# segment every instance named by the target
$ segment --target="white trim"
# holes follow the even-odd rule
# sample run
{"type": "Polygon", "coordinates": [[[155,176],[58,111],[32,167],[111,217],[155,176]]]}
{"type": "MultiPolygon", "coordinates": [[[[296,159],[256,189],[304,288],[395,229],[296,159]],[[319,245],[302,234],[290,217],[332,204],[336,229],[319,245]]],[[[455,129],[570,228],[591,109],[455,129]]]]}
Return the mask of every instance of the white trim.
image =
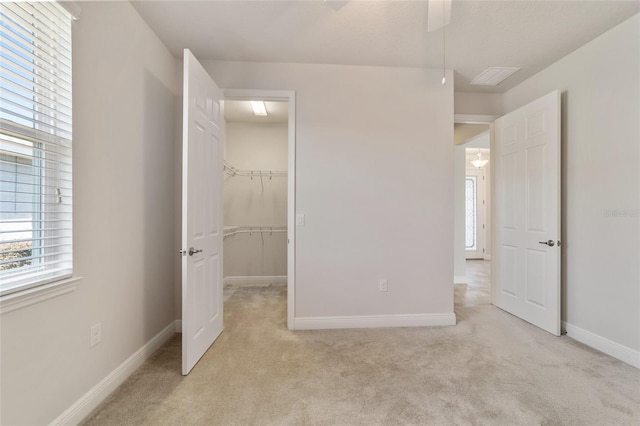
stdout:
{"type": "Polygon", "coordinates": [[[489,253],[485,253],[484,256],[484,260],[491,260],[491,254],[489,253]]]}
{"type": "Polygon", "coordinates": [[[287,284],[287,276],[229,276],[224,278],[224,285],[252,286],[255,285],[284,284],[287,284]]]}
{"type": "Polygon", "coordinates": [[[640,352],[627,347],[581,328],[562,321],[562,326],[566,331],[567,336],[575,340],[602,352],[637,368],[640,368],[640,352]]]}
{"type": "Polygon", "coordinates": [[[57,425],[78,424],[84,419],[120,385],[158,349],[172,337],[175,333],[176,326],[175,320],[110,373],[52,422],[51,425],[57,425]]]}
{"type": "Polygon", "coordinates": [[[288,277],[287,284],[287,325],[290,330],[294,329],[295,307],[295,280],[296,254],[295,247],[296,241],[295,234],[296,236],[295,218],[297,209],[296,200],[296,96],[295,92],[289,92],[288,99],[288,104],[289,108],[288,115],[288,187],[288,204],[287,208],[288,220],[288,233],[287,240],[288,244],[287,259],[288,259],[287,272],[288,277]]]}
{"type": "Polygon", "coordinates": [[[295,329],[295,259],[296,227],[295,223],[296,207],[296,92],[288,90],[264,90],[242,89],[224,89],[224,98],[236,100],[279,100],[288,102],[288,174],[287,237],[288,244],[287,253],[287,327],[291,330],[295,329]]]}
{"type": "Polygon", "coordinates": [[[13,311],[65,294],[70,293],[76,290],[79,282],[83,277],[73,277],[21,291],[20,291],[0,297],[0,316],[13,311]]]}
{"type": "Polygon", "coordinates": [[[454,313],[448,314],[418,314],[396,315],[351,316],[321,317],[301,317],[295,318],[295,330],[338,329],[373,328],[402,327],[439,326],[448,326],[456,324],[456,317],[454,313]]]}
{"type": "Polygon", "coordinates": [[[493,123],[497,119],[501,117],[500,115],[489,115],[467,114],[454,114],[454,123],[474,124],[478,124],[493,123]]]}
{"type": "Polygon", "coordinates": [[[466,275],[455,275],[454,278],[454,284],[466,284],[467,282],[467,280],[466,275]]]}
{"type": "Polygon", "coordinates": [[[182,319],[177,319],[179,320],[175,320],[175,332],[178,333],[182,333],[182,319]]]}

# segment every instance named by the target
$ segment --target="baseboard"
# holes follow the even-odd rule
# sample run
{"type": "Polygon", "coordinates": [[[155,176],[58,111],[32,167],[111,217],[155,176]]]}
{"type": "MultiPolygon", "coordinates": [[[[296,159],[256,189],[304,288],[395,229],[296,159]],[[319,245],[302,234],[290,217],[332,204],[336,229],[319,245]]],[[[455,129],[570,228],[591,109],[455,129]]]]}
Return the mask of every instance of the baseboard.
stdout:
{"type": "Polygon", "coordinates": [[[121,384],[158,349],[172,337],[176,331],[176,323],[173,322],[150,340],[143,346],[104,378],[50,424],[53,425],[74,425],[78,424],[85,418],[121,384]]]}
{"type": "Polygon", "coordinates": [[[355,316],[329,317],[298,317],[294,319],[294,330],[339,329],[364,328],[410,327],[427,326],[447,326],[456,324],[456,317],[454,313],[448,314],[420,314],[398,315],[355,316]]]}
{"type": "Polygon", "coordinates": [[[466,284],[467,282],[467,280],[466,275],[455,275],[454,278],[454,284],[466,284]]]}
{"type": "Polygon", "coordinates": [[[576,326],[575,326],[563,321],[562,324],[563,329],[566,330],[566,335],[571,338],[593,348],[622,361],[637,368],[640,368],[640,352],[627,347],[612,341],[576,326]]]}
{"type": "Polygon", "coordinates": [[[249,286],[256,285],[283,284],[287,284],[287,276],[229,276],[224,278],[224,285],[238,285],[240,286],[245,285],[249,286]]]}
{"type": "Polygon", "coordinates": [[[175,332],[178,333],[182,333],[182,320],[180,319],[175,321],[175,332]]]}

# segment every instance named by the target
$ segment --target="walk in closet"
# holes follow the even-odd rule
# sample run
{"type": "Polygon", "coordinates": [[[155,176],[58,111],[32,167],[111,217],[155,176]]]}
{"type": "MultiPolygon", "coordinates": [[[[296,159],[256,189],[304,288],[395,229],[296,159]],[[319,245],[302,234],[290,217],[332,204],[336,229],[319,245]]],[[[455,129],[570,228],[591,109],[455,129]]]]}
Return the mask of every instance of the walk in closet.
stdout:
{"type": "Polygon", "coordinates": [[[225,141],[224,182],[224,260],[223,273],[226,285],[274,285],[286,283],[287,267],[287,156],[288,143],[287,102],[258,102],[256,114],[251,101],[225,101],[226,136],[225,141]],[[263,104],[265,111],[260,113],[263,104]]]}

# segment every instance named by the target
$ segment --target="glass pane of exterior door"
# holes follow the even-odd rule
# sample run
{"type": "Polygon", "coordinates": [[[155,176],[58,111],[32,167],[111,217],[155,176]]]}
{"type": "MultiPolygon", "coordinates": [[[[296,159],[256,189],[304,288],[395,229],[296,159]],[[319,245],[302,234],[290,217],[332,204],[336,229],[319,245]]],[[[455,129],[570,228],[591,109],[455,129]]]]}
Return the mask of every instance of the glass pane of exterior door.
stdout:
{"type": "Polygon", "coordinates": [[[465,181],[465,250],[477,250],[477,176],[466,176],[465,181]]]}

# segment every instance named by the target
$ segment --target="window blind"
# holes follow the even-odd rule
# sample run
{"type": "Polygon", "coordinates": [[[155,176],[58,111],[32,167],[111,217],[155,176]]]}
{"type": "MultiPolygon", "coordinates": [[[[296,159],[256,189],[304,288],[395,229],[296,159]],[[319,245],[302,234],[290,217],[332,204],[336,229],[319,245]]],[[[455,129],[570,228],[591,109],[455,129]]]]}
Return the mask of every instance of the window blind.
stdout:
{"type": "Polygon", "coordinates": [[[72,103],[71,16],[58,2],[1,2],[0,7],[0,249],[0,295],[6,294],[42,284],[71,275],[72,271],[72,103]]]}

